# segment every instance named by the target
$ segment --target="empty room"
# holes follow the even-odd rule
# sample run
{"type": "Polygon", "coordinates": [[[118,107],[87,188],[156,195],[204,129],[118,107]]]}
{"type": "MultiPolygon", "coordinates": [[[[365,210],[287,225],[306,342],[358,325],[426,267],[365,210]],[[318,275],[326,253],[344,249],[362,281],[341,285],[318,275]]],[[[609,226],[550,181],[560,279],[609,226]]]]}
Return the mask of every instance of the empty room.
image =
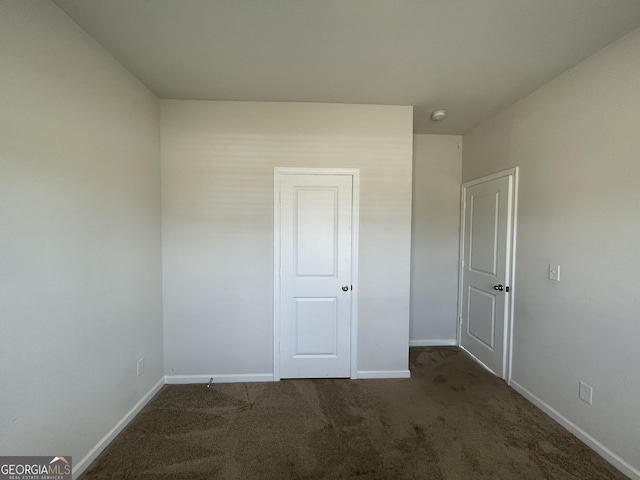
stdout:
{"type": "Polygon", "coordinates": [[[640,479],[640,315],[636,300],[640,283],[640,0],[0,0],[0,478],[173,479],[640,479]]]}

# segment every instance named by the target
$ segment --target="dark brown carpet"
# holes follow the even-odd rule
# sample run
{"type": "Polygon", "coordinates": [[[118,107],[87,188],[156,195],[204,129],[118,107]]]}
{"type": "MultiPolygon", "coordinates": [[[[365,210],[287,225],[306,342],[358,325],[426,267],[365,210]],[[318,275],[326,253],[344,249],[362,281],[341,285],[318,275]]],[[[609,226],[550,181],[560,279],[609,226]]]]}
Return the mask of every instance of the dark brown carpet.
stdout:
{"type": "Polygon", "coordinates": [[[386,380],[287,380],[276,383],[218,384],[208,388],[203,385],[165,386],[161,391],[88,469],[82,479],[373,479],[455,479],[466,480],[489,479],[623,479],[627,478],[501,381],[478,366],[463,352],[453,347],[436,348],[412,348],[410,355],[412,379],[386,380]]]}

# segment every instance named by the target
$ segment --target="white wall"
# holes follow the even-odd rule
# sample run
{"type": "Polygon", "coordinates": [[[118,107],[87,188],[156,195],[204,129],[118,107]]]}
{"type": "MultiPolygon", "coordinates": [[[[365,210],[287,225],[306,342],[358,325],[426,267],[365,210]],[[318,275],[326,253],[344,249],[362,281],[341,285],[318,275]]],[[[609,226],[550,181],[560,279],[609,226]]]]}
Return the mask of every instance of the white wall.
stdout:
{"type": "Polygon", "coordinates": [[[159,140],[159,108],[157,99],[52,3],[41,1],[4,1],[0,6],[0,328],[0,451],[2,455],[72,454],[75,465],[163,376],[161,291],[159,140]],[[144,355],[146,370],[142,377],[136,377],[136,360],[144,355]]]}
{"type": "Polygon", "coordinates": [[[162,118],[163,268],[165,336],[165,363],[167,375],[205,375],[272,374],[273,238],[273,166],[361,168],[360,265],[358,347],[358,371],[400,371],[408,369],[412,140],[412,107],[287,103],[178,101],[161,101],[162,118]]]}
{"type": "Polygon", "coordinates": [[[459,254],[460,191],[462,163],[462,137],[451,135],[414,135],[412,231],[410,345],[427,345],[456,344],[457,299],[459,254]]]}
{"type": "Polygon", "coordinates": [[[519,219],[517,244],[513,373],[515,386],[549,407],[588,436],[613,453],[608,457],[628,473],[640,478],[640,348],[640,317],[637,298],[640,287],[640,62],[640,30],[636,30],[491,119],[464,135],[463,174],[464,181],[510,167],[520,165],[519,219]],[[578,400],[578,383],[581,379],[594,387],[592,407],[578,400]],[[547,279],[549,262],[561,265],[561,280],[558,284],[547,279]]]}

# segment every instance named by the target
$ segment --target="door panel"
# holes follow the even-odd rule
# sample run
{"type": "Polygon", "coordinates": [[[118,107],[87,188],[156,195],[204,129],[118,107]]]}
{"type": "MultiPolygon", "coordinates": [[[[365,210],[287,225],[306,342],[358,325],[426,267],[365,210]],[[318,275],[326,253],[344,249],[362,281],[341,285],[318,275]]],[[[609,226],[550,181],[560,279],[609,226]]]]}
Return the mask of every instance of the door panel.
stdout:
{"type": "Polygon", "coordinates": [[[471,195],[470,199],[471,203],[470,214],[470,233],[469,237],[470,247],[469,258],[470,270],[477,273],[484,273],[495,277],[497,273],[498,225],[499,201],[499,192],[493,192],[487,195],[471,195]]]}
{"type": "Polygon", "coordinates": [[[306,355],[337,357],[338,317],[337,298],[296,298],[295,320],[296,324],[296,345],[295,358],[300,358],[306,355]]]}
{"type": "Polygon", "coordinates": [[[510,208],[509,204],[512,193],[512,176],[504,176],[496,179],[470,186],[465,188],[465,204],[463,258],[463,286],[461,338],[461,345],[473,355],[498,375],[504,378],[506,369],[506,330],[508,307],[506,287],[503,291],[495,290],[493,286],[507,286],[509,281],[508,274],[508,253],[511,224],[509,220],[510,208]]]}
{"type": "Polygon", "coordinates": [[[352,177],[348,175],[314,175],[282,175],[280,186],[280,249],[280,374],[281,378],[304,378],[349,377],[351,361],[351,284],[352,177]],[[341,289],[343,285],[349,286],[346,292],[341,289]]]}
{"type": "Polygon", "coordinates": [[[294,187],[294,203],[296,224],[294,235],[296,258],[296,272],[298,277],[309,276],[334,276],[337,259],[336,253],[337,229],[337,188],[329,188],[321,190],[312,190],[302,187],[294,187]]]}
{"type": "Polygon", "coordinates": [[[495,340],[495,335],[496,313],[495,309],[496,303],[495,295],[488,294],[469,285],[468,300],[468,311],[467,334],[483,344],[494,352],[495,340]]]}

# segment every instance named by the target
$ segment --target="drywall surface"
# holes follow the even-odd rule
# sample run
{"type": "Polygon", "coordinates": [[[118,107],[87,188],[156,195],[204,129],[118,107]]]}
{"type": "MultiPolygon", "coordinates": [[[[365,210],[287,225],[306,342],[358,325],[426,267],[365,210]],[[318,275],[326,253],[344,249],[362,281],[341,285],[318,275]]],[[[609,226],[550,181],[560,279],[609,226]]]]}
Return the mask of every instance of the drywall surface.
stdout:
{"type": "Polygon", "coordinates": [[[50,1],[3,1],[0,7],[0,335],[3,344],[0,350],[0,452],[4,455],[72,455],[75,464],[156,384],[163,374],[161,297],[159,101],[50,1]],[[144,356],[145,372],[137,378],[135,361],[144,356]]]}
{"type": "Polygon", "coordinates": [[[465,181],[513,166],[520,166],[519,213],[517,243],[513,353],[513,379],[637,470],[635,474],[640,475],[640,377],[638,373],[640,326],[637,297],[640,286],[640,216],[640,87],[640,30],[634,31],[501,113],[464,135],[463,176],[465,181]],[[593,406],[578,400],[578,382],[582,380],[593,387],[593,406]],[[560,264],[560,282],[548,280],[548,264],[560,264]]]}
{"type": "Polygon", "coordinates": [[[340,167],[361,169],[360,204],[359,285],[358,350],[358,371],[406,371],[408,367],[412,140],[412,107],[293,103],[225,102],[161,100],[163,222],[163,279],[165,334],[165,369],[167,375],[216,375],[261,374],[273,372],[273,167],[340,167]]]}
{"type": "Polygon", "coordinates": [[[456,344],[456,332],[459,252],[460,192],[462,162],[462,136],[444,135],[414,135],[413,179],[412,233],[410,341],[412,345],[456,344]]]}

